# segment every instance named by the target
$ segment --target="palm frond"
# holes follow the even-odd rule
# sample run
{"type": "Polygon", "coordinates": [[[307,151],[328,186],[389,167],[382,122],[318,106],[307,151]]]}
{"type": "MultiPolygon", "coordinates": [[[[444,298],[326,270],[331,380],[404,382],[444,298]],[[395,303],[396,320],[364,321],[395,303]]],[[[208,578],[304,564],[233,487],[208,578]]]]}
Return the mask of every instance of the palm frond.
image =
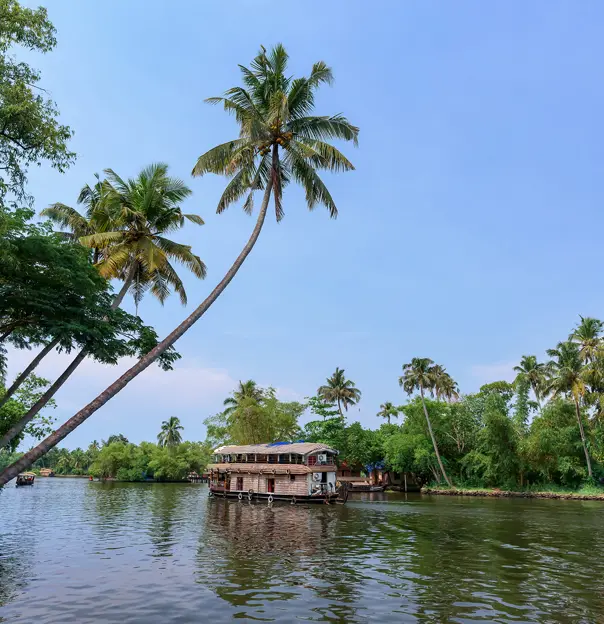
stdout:
{"type": "Polygon", "coordinates": [[[348,141],[353,141],[354,145],[358,145],[358,140],[359,128],[353,125],[342,115],[329,116],[309,116],[291,120],[288,124],[288,127],[294,134],[304,138],[320,140],[331,139],[340,139],[348,141]]]}

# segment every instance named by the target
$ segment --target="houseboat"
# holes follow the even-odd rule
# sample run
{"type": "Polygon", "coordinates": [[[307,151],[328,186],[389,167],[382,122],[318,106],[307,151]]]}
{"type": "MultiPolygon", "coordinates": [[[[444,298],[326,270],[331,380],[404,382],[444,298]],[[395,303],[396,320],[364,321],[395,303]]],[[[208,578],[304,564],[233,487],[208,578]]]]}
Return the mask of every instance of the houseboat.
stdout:
{"type": "Polygon", "coordinates": [[[55,475],[54,471],[50,468],[44,468],[40,469],[40,476],[43,477],[54,477],[55,475]]]}
{"type": "Polygon", "coordinates": [[[21,473],[17,476],[16,481],[16,487],[25,486],[33,486],[35,478],[35,473],[29,472],[24,472],[26,473],[21,473]]]}
{"type": "Polygon", "coordinates": [[[338,451],[322,444],[301,442],[287,443],[277,443],[240,446],[223,446],[214,450],[214,463],[209,465],[210,475],[209,495],[239,498],[241,500],[266,499],[270,502],[280,500],[295,502],[317,502],[324,503],[335,502],[338,498],[338,491],[336,485],[336,465],[335,458],[338,451]]]}

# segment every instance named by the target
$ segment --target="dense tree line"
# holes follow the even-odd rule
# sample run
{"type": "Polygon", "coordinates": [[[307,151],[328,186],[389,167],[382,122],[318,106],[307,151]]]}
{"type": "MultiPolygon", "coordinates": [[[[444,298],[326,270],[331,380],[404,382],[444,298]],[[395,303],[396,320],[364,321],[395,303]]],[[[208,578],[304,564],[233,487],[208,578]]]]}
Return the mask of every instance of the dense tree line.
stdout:
{"type": "MultiPolygon", "coordinates": [[[[142,442],[138,445],[131,443],[121,434],[116,434],[99,443],[95,440],[85,449],[78,448],[71,450],[65,448],[55,447],[33,464],[32,469],[37,471],[43,468],[50,468],[56,475],[91,476],[101,479],[109,479],[123,481],[183,481],[192,470],[200,475],[209,461],[210,450],[207,444],[182,440],[181,434],[182,428],[178,418],[172,417],[163,423],[158,438],[158,443],[142,442]]],[[[5,452],[0,452],[0,469],[18,458],[18,453],[5,452]]]]}

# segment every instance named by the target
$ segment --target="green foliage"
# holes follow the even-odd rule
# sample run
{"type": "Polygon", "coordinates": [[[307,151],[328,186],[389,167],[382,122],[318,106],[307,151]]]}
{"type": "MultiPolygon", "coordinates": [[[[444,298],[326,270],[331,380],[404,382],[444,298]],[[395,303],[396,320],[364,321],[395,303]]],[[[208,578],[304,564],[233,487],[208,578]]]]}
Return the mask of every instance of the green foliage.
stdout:
{"type": "Polygon", "coordinates": [[[263,389],[258,387],[254,381],[250,380],[244,383],[240,382],[237,390],[224,401],[225,410],[221,413],[203,420],[207,430],[207,443],[213,447],[229,443],[234,444],[254,444],[297,439],[301,435],[298,420],[307,407],[299,402],[283,402],[277,399],[274,388],[263,389]]]}
{"type": "MultiPolygon", "coordinates": [[[[103,479],[114,479],[122,481],[143,481],[149,479],[160,481],[183,481],[190,471],[203,472],[210,459],[210,449],[206,444],[186,441],[172,447],[161,447],[153,443],[143,442],[138,445],[129,443],[122,435],[110,436],[109,441],[101,447],[94,441],[86,451],[79,448],[72,451],[64,448],[53,448],[44,457],[34,464],[34,469],[51,468],[58,475],[90,475],[103,479]]],[[[0,465],[10,459],[6,453],[0,453],[0,465]]]]}
{"type": "Polygon", "coordinates": [[[306,397],[307,405],[313,415],[323,418],[324,420],[332,418],[339,415],[339,412],[334,404],[325,400],[318,396],[306,397]]]}
{"type": "MultiPolygon", "coordinates": [[[[49,381],[32,374],[25,381],[12,397],[0,409],[0,435],[4,435],[12,426],[20,420],[23,416],[40,398],[49,384],[49,381]]],[[[26,435],[38,440],[43,438],[52,431],[54,419],[45,411],[41,411],[27,426],[22,433],[13,439],[10,443],[8,450],[13,451],[17,448],[26,435]]],[[[56,403],[52,400],[46,405],[46,409],[56,407],[56,403]]],[[[0,398],[4,392],[4,388],[0,386],[0,398]]]]}
{"type": "Polygon", "coordinates": [[[326,384],[319,387],[317,391],[318,397],[328,404],[337,404],[340,415],[343,417],[342,406],[347,412],[348,408],[358,403],[361,397],[361,391],[358,389],[353,381],[346,379],[345,374],[345,370],[337,367],[333,375],[326,380],[326,384]]]}
{"type": "Polygon", "coordinates": [[[45,161],[62,172],[74,161],[74,154],[67,149],[67,142],[72,134],[71,130],[58,122],[58,111],[54,102],[45,96],[46,92],[39,85],[41,75],[26,63],[15,59],[11,54],[14,46],[43,53],[51,51],[56,44],[54,27],[48,19],[46,8],[31,9],[23,7],[15,0],[0,0],[0,204],[4,203],[5,196],[9,195],[20,201],[34,201],[26,192],[27,172],[30,165],[38,165],[45,161]]]}
{"type": "Polygon", "coordinates": [[[326,142],[332,139],[357,142],[359,129],[351,124],[343,115],[325,116],[313,115],[315,93],[318,87],[332,82],[333,78],[330,68],[321,61],[314,64],[308,77],[294,79],[286,74],[289,55],[279,43],[268,53],[263,46],[248,68],[240,65],[243,85],[231,88],[221,97],[209,98],[208,103],[222,105],[225,111],[235,116],[239,126],[239,133],[237,138],[217,146],[200,156],[193,170],[193,175],[200,176],[209,173],[230,176],[230,180],[218,204],[217,212],[221,213],[231,204],[245,198],[243,210],[252,213],[254,191],[265,189],[271,183],[277,221],[283,217],[282,197],[284,188],[291,182],[299,183],[304,189],[308,208],[312,210],[318,204],[324,205],[332,217],[338,216],[334,200],[317,172],[323,169],[330,172],[349,171],[355,167],[338,149],[326,142]]]}
{"type": "Polygon", "coordinates": [[[159,447],[174,447],[178,445],[182,442],[182,436],[180,432],[185,428],[180,424],[180,420],[176,417],[171,417],[166,421],[162,422],[161,430],[157,437],[159,447]]]}
{"type": "Polygon", "coordinates": [[[198,215],[183,213],[179,204],[191,195],[191,191],[181,180],[168,176],[168,165],[162,163],[151,165],[143,169],[136,178],[124,180],[111,169],[105,170],[106,179],[97,181],[94,187],[86,185],[80,193],[78,202],[86,207],[85,217],[74,209],[61,203],[54,204],[41,213],[69,232],[69,238],[78,241],[92,251],[92,259],[100,274],[106,278],[117,278],[128,283],[137,305],[148,290],[163,303],[172,289],[179,294],[182,304],[186,304],[187,298],[183,283],[171,263],[175,261],[186,267],[197,277],[203,279],[206,274],[206,267],[199,257],[192,252],[190,247],[166,238],[166,234],[183,227],[185,220],[202,226],[203,220],[198,215]]]}
{"type": "MultiPolygon", "coordinates": [[[[85,348],[91,356],[102,363],[115,364],[122,357],[129,356],[140,357],[157,345],[158,337],[154,329],[143,324],[141,319],[120,309],[112,310],[113,297],[109,284],[90,263],[88,254],[82,246],[52,232],[47,224],[31,223],[32,212],[28,210],[9,211],[0,207],[0,222],[3,234],[0,238],[0,335],[8,333],[7,339],[18,348],[28,348],[44,344],[53,339],[59,339],[58,348],[68,352],[75,348],[85,348]]],[[[170,369],[174,361],[180,357],[171,347],[157,362],[165,370],[170,369]]]]}

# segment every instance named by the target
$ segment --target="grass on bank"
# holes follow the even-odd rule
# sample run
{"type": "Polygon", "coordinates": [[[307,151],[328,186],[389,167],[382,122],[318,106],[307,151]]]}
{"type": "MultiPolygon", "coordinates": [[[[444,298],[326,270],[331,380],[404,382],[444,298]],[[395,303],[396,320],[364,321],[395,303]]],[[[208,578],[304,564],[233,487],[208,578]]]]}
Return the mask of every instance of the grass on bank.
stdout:
{"type": "Polygon", "coordinates": [[[500,493],[523,495],[537,494],[544,495],[584,496],[604,497],[604,486],[593,483],[584,483],[579,488],[564,487],[557,484],[549,483],[534,484],[522,487],[506,488],[488,487],[463,484],[454,484],[453,488],[442,484],[430,483],[421,489],[433,492],[451,492],[473,494],[483,493],[486,495],[496,495],[500,493]]]}

